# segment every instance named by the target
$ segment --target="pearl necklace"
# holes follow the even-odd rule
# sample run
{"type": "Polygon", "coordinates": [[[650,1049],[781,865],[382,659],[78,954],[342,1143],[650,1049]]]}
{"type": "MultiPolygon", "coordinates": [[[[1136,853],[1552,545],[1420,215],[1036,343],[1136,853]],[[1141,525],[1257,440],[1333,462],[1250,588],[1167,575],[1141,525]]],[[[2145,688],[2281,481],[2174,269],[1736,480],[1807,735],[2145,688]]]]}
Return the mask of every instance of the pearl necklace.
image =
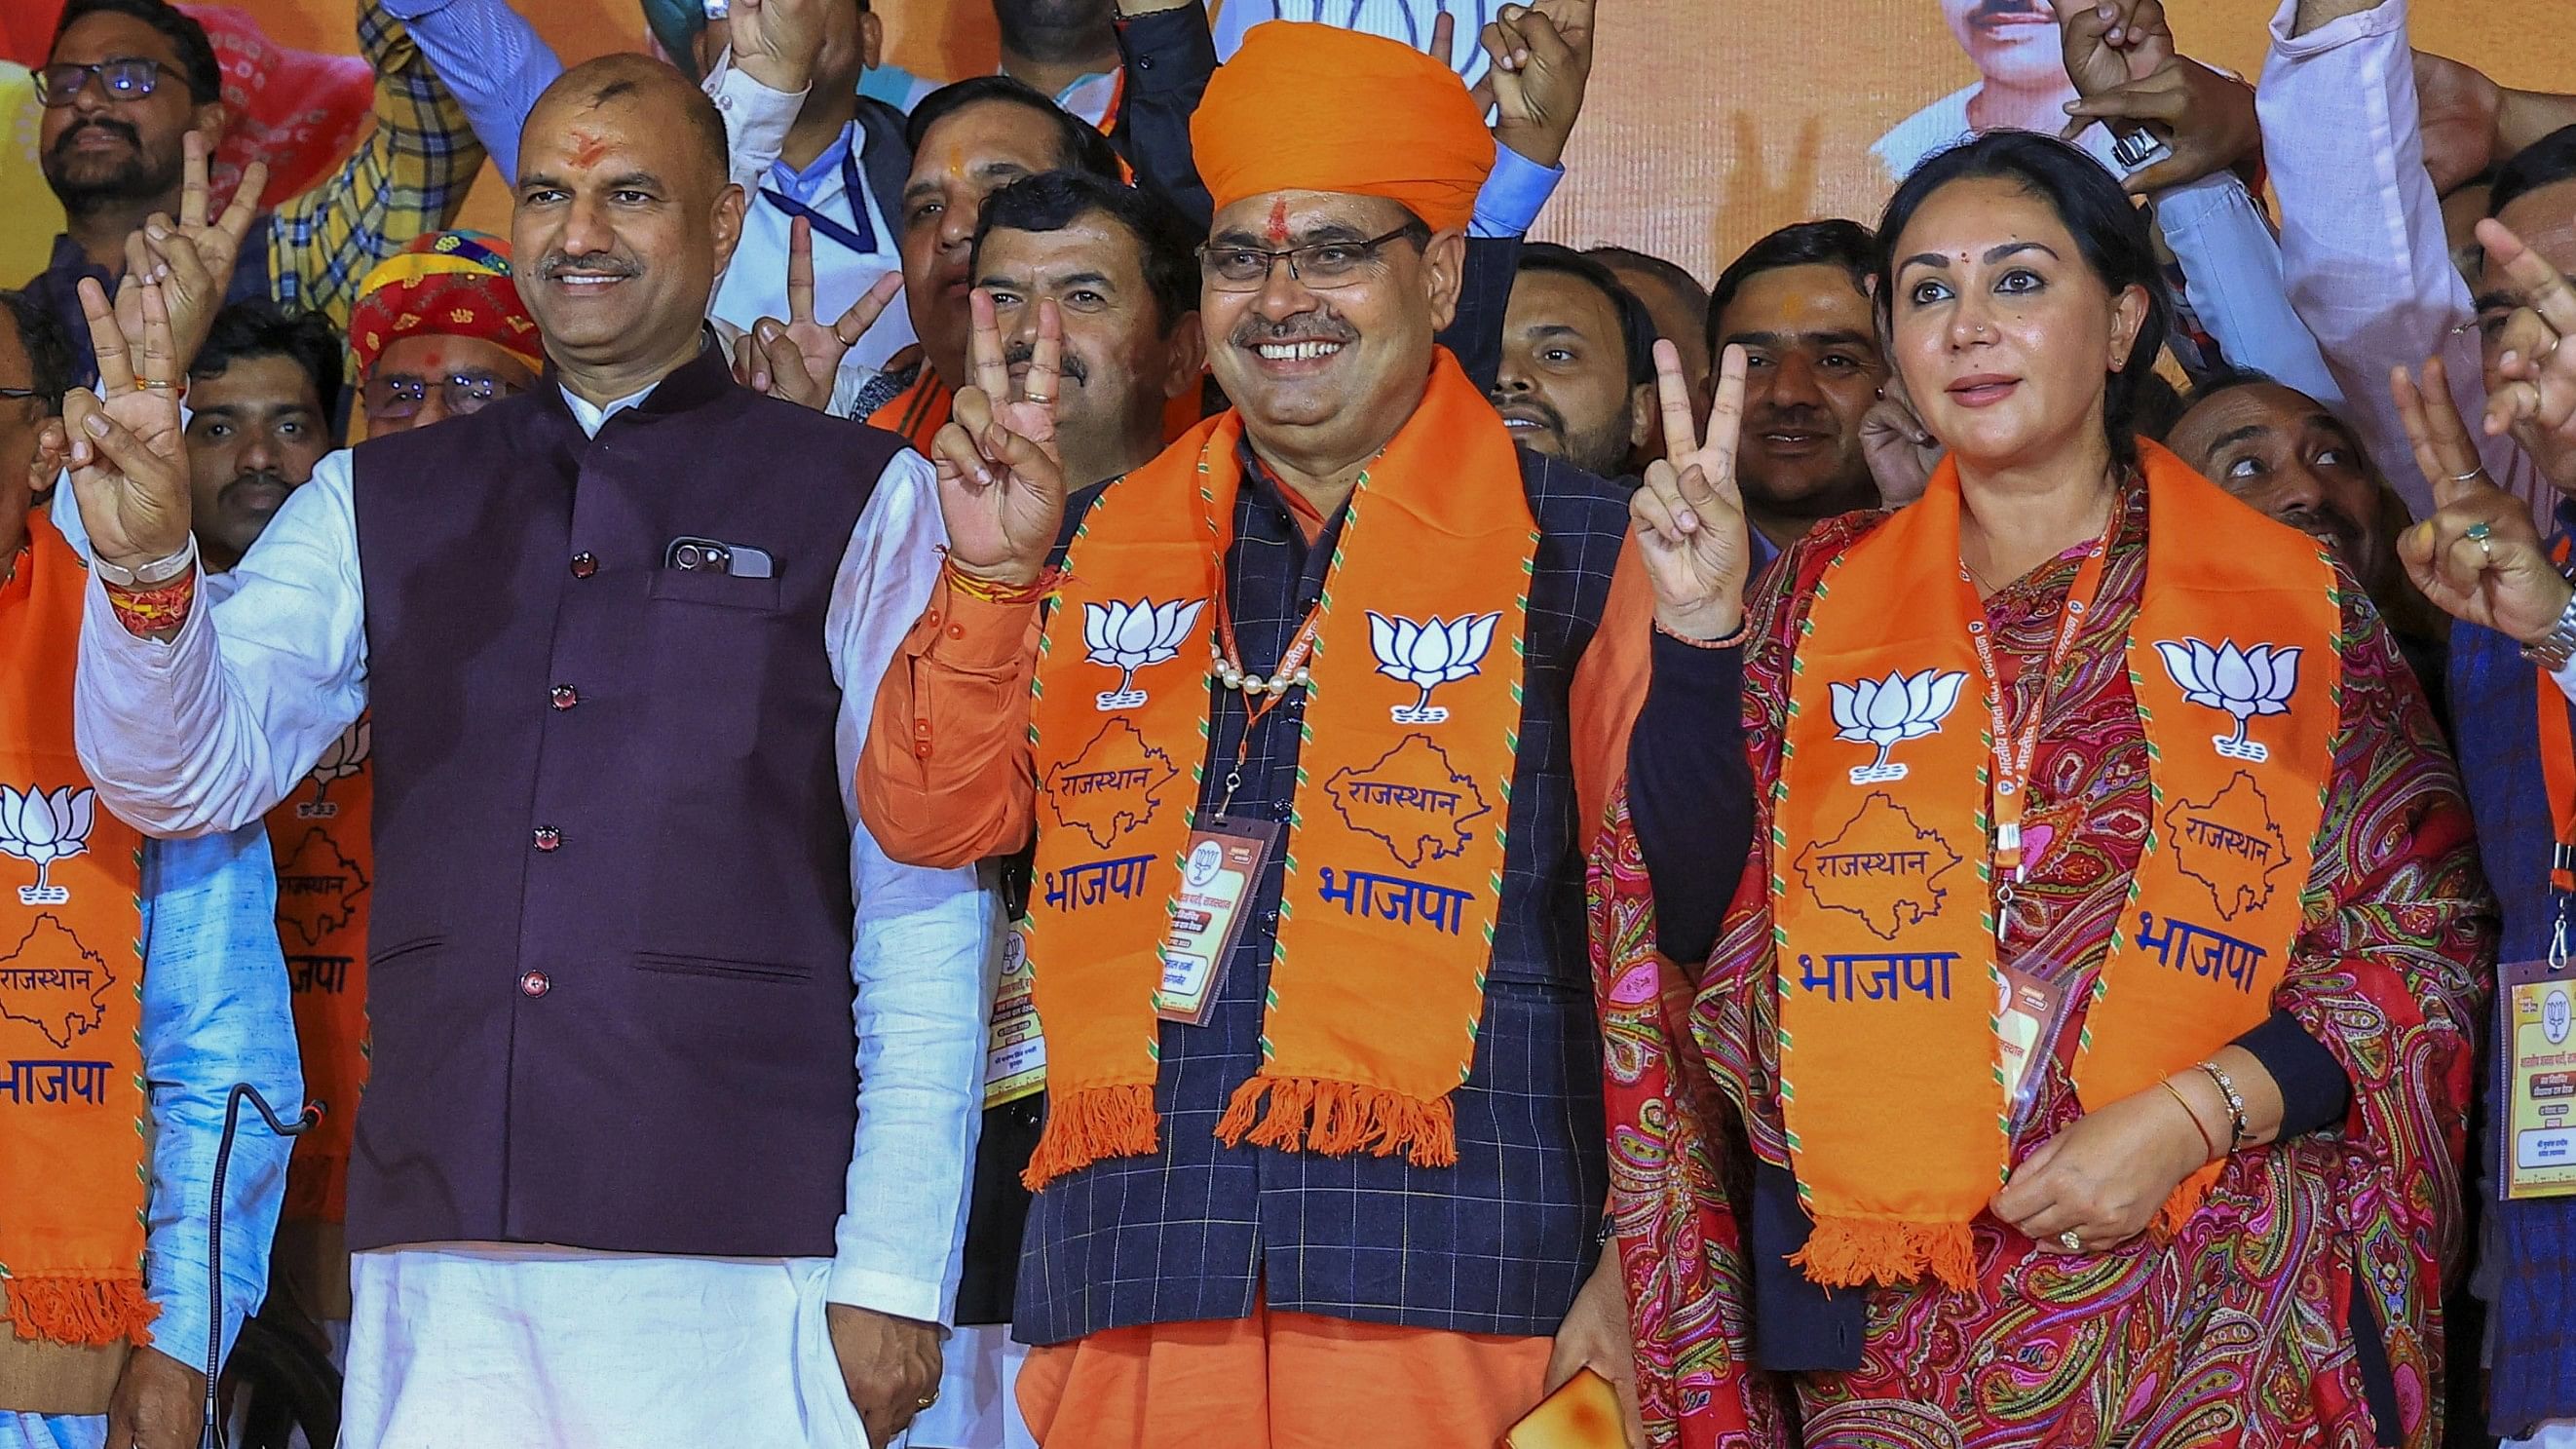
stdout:
{"type": "Polygon", "coordinates": [[[1284,695],[1291,687],[1307,685],[1311,680],[1311,670],[1303,665],[1274,676],[1249,673],[1233,664],[1221,651],[1212,650],[1210,671],[1213,678],[1223,686],[1255,697],[1267,694],[1284,695]]]}

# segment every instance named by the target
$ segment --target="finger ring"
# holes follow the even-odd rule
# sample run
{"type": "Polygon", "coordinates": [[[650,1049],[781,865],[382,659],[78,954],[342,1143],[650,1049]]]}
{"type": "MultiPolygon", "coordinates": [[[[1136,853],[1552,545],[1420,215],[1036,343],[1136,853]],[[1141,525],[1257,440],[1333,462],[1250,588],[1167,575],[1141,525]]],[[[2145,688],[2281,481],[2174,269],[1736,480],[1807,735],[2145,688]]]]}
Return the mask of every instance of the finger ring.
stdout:
{"type": "Polygon", "coordinates": [[[2077,1229],[2067,1229],[2057,1236],[2058,1243],[2068,1252],[2083,1252],[2083,1244],[2077,1229]]]}
{"type": "Polygon", "coordinates": [[[830,334],[835,342],[845,350],[856,347],[856,343],[841,336],[836,326],[830,329],[830,334]]]}
{"type": "Polygon", "coordinates": [[[172,389],[177,385],[171,381],[136,378],[135,385],[139,388],[156,391],[172,389]]]}
{"type": "Polygon", "coordinates": [[[2465,538],[2482,543],[2490,537],[2492,530],[2490,524],[2482,519],[2468,525],[2464,531],[2465,538]]]}
{"type": "Polygon", "coordinates": [[[2455,483],[2464,483],[2486,475],[2486,469],[2481,465],[2464,473],[2452,476],[2450,480],[2455,483]]]}
{"type": "Polygon", "coordinates": [[[1024,393],[1024,401],[1041,406],[1050,406],[1055,400],[1053,396],[1030,393],[1024,393]]]}
{"type": "Polygon", "coordinates": [[[917,1399],[915,1406],[917,1410],[925,1410],[935,1405],[939,1397],[937,1391],[931,1394],[917,1399]]]}

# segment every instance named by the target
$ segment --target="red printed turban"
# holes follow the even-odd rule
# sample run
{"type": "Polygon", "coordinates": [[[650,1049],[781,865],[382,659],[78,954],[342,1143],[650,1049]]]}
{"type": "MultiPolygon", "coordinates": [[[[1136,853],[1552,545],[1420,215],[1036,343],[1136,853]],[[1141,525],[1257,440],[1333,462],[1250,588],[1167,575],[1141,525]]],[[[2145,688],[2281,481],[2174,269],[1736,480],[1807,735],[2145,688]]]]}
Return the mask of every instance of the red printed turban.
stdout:
{"type": "Polygon", "coordinates": [[[1217,208],[1274,191],[1297,190],[1379,196],[1404,204],[1435,230],[1464,229],[1494,158],[1494,142],[1462,81],[1440,61],[1398,42],[1324,24],[1272,21],[1253,26],[1237,53],[1212,79],[1190,126],[1195,157],[1217,208]]]}
{"type": "Polygon", "coordinates": [[[542,371],[546,360],[535,323],[516,290],[508,245],[503,239],[470,230],[427,233],[376,266],[364,279],[350,318],[350,340],[361,380],[370,374],[378,355],[395,340],[409,335],[442,335],[487,340],[509,352],[533,370],[542,371]]]}

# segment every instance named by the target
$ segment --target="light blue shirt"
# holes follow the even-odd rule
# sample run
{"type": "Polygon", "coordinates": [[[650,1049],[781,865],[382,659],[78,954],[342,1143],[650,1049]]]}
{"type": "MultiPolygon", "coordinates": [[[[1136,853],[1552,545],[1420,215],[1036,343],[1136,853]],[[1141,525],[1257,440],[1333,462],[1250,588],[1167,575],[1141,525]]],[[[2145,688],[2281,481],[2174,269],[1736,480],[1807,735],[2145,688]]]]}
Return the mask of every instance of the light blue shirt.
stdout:
{"type": "MultiPolygon", "coordinates": [[[[302,1108],[302,1082],[275,913],[273,862],[264,825],[255,822],[231,833],[147,842],[144,853],[142,1047],[154,1131],[144,1273],[148,1296],[161,1310],[152,1327],[154,1349],[202,1370],[207,1343],[208,1202],[229,1091],[235,1082],[250,1082],[284,1118],[302,1108]]],[[[227,1168],[223,1245],[223,1353],[228,1356],[242,1322],[265,1298],[271,1240],[282,1203],[290,1143],[273,1135],[245,1102],[227,1168]]],[[[106,1434],[105,1416],[46,1416],[0,1413],[0,1449],[98,1449],[106,1434]]]]}
{"type": "Polygon", "coordinates": [[[1529,232],[1565,174],[1562,167],[1546,166],[1523,157],[1507,145],[1496,144],[1496,163],[1479,192],[1468,231],[1470,236],[1487,237],[1521,236],[1529,232]]]}

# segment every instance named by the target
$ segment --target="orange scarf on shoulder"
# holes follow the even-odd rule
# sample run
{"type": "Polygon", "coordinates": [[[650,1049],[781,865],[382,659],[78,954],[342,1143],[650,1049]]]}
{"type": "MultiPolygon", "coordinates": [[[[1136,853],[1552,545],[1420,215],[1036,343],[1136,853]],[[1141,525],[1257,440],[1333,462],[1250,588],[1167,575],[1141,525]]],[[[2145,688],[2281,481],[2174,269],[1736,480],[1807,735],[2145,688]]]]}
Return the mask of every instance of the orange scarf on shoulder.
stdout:
{"type": "MultiPolygon", "coordinates": [[[[1526,594],[1537,538],[1512,441],[1484,396],[1442,350],[1421,407],[1357,481],[1319,611],[1262,1041],[1263,1067],[1237,1091],[1216,1130],[1221,1140],[1338,1155],[1365,1149],[1435,1167],[1456,1161],[1450,1094],[1471,1068],[1504,860],[1504,826],[1519,729],[1526,594]]],[[[1025,1180],[1033,1189],[1097,1159],[1157,1151],[1159,945],[1169,928],[1204,772],[1232,766],[1207,754],[1212,687],[1206,673],[1239,488],[1241,419],[1229,410],[1100,494],[1069,547],[1069,578],[1043,632],[1031,716],[1038,785],[1037,890],[1024,931],[1048,1057],[1050,1113],[1025,1180]]]]}
{"type": "Polygon", "coordinates": [[[74,751],[73,685],[87,574],[81,560],[44,516],[31,513],[14,579],[0,589],[0,1264],[6,1264],[6,1313],[16,1337],[79,1345],[146,1344],[157,1309],[144,1293],[150,1130],[140,1043],[143,958],[141,835],[100,806],[74,751]]]}
{"type": "MultiPolygon", "coordinates": [[[[1771,902],[1776,926],[1782,1109],[1799,1188],[1816,1224],[1800,1262],[1814,1281],[1837,1286],[1934,1276],[1957,1289],[1971,1282],[1970,1224],[2007,1177],[2011,1142],[1999,1053],[1990,712],[1973,638],[1985,611],[1958,566],[1961,490],[1954,464],[1943,463],[1924,498],[1853,544],[1822,574],[1794,664],[1775,816],[1771,902]]],[[[2264,1019],[2298,933],[2338,720],[2340,613],[2333,568],[2312,540],[2260,517],[2153,444],[2142,444],[2149,521],[2144,599],[2127,643],[2129,672],[2152,763],[2150,833],[2089,1002],[2073,1078],[2083,1104],[2097,1109],[2186,1068],[2264,1019]]],[[[2215,1165],[2184,1182],[2165,1209],[2166,1226],[2180,1222],[2216,1175],[2215,1165]]]]}
{"type": "Polygon", "coordinates": [[[370,1046],[366,1001],[366,948],[372,876],[370,725],[364,717],[345,730],[266,819],[277,876],[277,920],[287,969],[307,1100],[324,1108],[318,1124],[295,1139],[282,1215],[292,1221],[344,1222],[346,1182],[358,1101],[367,1077],[370,1046]]]}
{"type": "Polygon", "coordinates": [[[923,352],[915,351],[921,359],[915,381],[868,416],[868,424],[902,435],[915,450],[930,457],[934,438],[950,419],[954,391],[941,380],[923,352]]]}

